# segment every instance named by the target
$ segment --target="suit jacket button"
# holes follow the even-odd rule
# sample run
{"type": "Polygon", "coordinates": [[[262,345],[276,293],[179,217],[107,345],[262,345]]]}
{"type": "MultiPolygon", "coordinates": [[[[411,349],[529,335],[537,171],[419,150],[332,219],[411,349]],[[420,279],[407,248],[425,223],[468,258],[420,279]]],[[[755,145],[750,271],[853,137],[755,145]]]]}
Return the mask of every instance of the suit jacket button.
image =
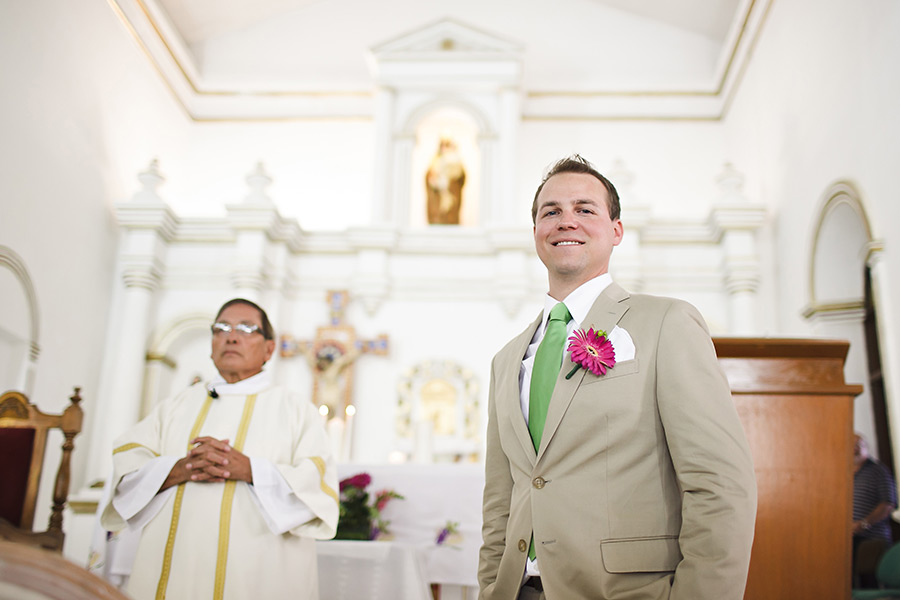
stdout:
{"type": "Polygon", "coordinates": [[[520,539],[518,542],[518,550],[521,552],[526,552],[528,549],[528,544],[524,539],[520,539]]]}
{"type": "Polygon", "coordinates": [[[542,477],[538,476],[533,481],[533,486],[538,489],[542,489],[544,486],[546,482],[542,477]]]}

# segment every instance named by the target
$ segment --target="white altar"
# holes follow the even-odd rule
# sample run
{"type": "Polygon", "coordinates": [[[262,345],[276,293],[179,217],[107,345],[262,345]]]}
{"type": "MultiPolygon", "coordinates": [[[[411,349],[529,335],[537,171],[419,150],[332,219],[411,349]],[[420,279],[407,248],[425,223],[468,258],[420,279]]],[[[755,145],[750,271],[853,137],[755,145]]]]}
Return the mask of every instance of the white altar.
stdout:
{"type": "MultiPolygon", "coordinates": [[[[390,489],[404,496],[404,500],[391,500],[381,514],[390,522],[388,537],[376,542],[319,542],[319,567],[322,599],[345,597],[337,594],[329,595],[325,575],[340,581],[343,575],[335,575],[338,563],[342,561],[346,570],[363,564],[362,577],[370,565],[381,563],[392,573],[401,573],[403,577],[415,577],[418,560],[426,583],[477,589],[477,573],[478,553],[481,544],[482,498],[484,483],[484,467],[479,463],[464,464],[339,465],[338,472],[341,479],[364,472],[373,478],[368,490],[373,497],[381,489],[390,489]],[[456,523],[457,534],[450,537],[440,545],[436,543],[439,533],[450,522],[456,523]],[[388,544],[393,547],[382,551],[379,546],[388,544]]],[[[409,582],[412,588],[421,587],[409,582]]]]}
{"type": "Polygon", "coordinates": [[[317,550],[320,600],[357,600],[364,598],[371,600],[431,600],[432,596],[426,579],[423,556],[418,546],[393,542],[381,542],[330,540],[317,542],[317,550]]]}

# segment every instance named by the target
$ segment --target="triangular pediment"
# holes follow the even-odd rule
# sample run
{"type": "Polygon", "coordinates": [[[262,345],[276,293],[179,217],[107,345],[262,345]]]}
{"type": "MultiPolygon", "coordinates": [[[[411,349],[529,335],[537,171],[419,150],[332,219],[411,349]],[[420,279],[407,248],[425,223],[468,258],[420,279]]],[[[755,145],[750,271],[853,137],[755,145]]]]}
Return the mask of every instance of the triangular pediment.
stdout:
{"type": "Polygon", "coordinates": [[[488,55],[498,58],[517,58],[521,52],[521,46],[507,40],[451,19],[444,19],[379,44],[371,48],[371,53],[378,59],[386,58],[393,60],[406,58],[421,59],[424,55],[430,57],[444,57],[458,60],[463,59],[468,55],[482,57],[488,55]]]}

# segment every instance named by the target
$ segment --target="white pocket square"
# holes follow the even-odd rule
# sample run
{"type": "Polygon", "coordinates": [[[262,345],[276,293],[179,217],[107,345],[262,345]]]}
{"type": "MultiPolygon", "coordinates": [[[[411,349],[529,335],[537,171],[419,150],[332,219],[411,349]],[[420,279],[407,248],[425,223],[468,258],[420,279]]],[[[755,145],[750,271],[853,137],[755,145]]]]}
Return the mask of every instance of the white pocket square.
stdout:
{"type": "Polygon", "coordinates": [[[629,333],[623,328],[617,326],[609,333],[608,338],[615,352],[615,359],[617,363],[635,359],[635,348],[634,343],[629,333]]]}

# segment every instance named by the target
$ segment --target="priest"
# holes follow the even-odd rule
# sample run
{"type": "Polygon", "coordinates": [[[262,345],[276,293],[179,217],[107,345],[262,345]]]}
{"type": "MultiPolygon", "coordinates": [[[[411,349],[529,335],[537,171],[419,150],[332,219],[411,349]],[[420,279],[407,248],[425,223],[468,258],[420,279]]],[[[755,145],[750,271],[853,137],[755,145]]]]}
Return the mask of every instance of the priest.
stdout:
{"type": "Polygon", "coordinates": [[[212,359],[220,375],[206,384],[198,383],[155,407],[152,413],[113,443],[113,493],[102,514],[102,526],[112,531],[128,528],[142,532],[127,590],[135,600],[164,597],[171,600],[271,598],[318,599],[315,539],[329,539],[335,534],[338,517],[337,477],[328,439],[313,402],[272,383],[270,375],[262,370],[275,348],[274,333],[265,311],[250,300],[234,299],[222,305],[212,326],[212,359]]]}

